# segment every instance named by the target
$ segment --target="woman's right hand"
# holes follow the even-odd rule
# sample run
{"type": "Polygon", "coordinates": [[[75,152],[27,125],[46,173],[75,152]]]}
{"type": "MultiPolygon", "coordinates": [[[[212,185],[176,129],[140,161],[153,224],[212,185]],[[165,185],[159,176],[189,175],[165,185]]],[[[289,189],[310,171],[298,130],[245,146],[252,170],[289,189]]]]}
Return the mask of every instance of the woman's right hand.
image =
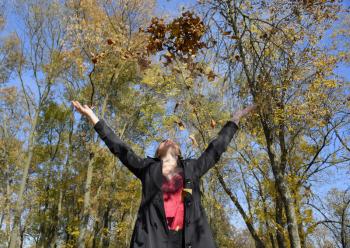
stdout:
{"type": "Polygon", "coordinates": [[[84,104],[83,106],[77,101],[73,101],[75,100],[71,101],[74,106],[78,111],[80,113],[88,118],[93,124],[94,126],[98,121],[99,120],[98,118],[93,111],[88,105],[84,104]]]}

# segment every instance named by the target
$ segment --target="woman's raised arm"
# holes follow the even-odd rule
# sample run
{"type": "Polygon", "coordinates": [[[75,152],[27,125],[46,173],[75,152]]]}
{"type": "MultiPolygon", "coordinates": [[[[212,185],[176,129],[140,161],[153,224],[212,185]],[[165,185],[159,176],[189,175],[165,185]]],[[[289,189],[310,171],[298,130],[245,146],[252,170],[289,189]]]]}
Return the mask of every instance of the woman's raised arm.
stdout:
{"type": "Polygon", "coordinates": [[[222,154],[226,151],[228,146],[234,135],[239,128],[238,124],[240,119],[251,111],[256,108],[256,105],[251,105],[242,110],[237,111],[233,114],[232,119],[226,122],[219,132],[216,138],[211,141],[208,146],[202,154],[196,160],[196,164],[194,169],[197,177],[201,177],[211,168],[218,162],[222,154]]]}
{"type": "Polygon", "coordinates": [[[107,124],[103,118],[99,119],[94,113],[91,108],[86,105],[82,105],[76,101],[72,101],[73,104],[80,113],[87,116],[92,123],[95,131],[97,132],[99,136],[104,142],[112,153],[119,158],[122,163],[136,176],[141,179],[142,171],[145,167],[145,159],[142,158],[135,153],[130,146],[129,146],[117,136],[117,135],[107,124]]]}
{"type": "Polygon", "coordinates": [[[231,140],[239,127],[234,121],[231,120],[226,122],[219,132],[216,138],[211,141],[207,147],[196,160],[196,164],[194,169],[197,177],[201,177],[211,168],[218,162],[223,152],[225,152],[231,140]]]}

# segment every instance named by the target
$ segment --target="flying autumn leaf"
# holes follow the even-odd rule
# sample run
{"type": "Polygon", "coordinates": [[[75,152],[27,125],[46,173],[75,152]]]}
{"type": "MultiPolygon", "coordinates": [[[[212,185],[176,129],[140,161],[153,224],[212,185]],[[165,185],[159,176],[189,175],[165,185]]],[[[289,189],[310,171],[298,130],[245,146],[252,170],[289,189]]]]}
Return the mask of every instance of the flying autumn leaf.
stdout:
{"type": "Polygon", "coordinates": [[[115,40],[114,42],[113,40],[109,38],[108,40],[107,38],[107,43],[108,45],[112,45],[115,44],[115,40]]]}
{"type": "Polygon", "coordinates": [[[185,127],[182,121],[181,120],[178,124],[179,126],[180,131],[181,130],[185,130],[185,127]]]}
{"type": "Polygon", "coordinates": [[[213,119],[211,119],[211,127],[214,128],[215,128],[216,124],[216,121],[213,119]]]}
{"type": "Polygon", "coordinates": [[[189,135],[190,140],[191,139],[193,146],[198,147],[198,144],[193,134],[189,135]]]}
{"type": "Polygon", "coordinates": [[[210,71],[207,75],[207,77],[209,81],[213,81],[215,79],[216,75],[211,69],[210,71]]]}
{"type": "Polygon", "coordinates": [[[185,126],[183,122],[181,120],[179,121],[175,121],[175,122],[178,126],[180,130],[185,130],[185,126]]]}
{"type": "Polygon", "coordinates": [[[173,113],[175,113],[177,109],[180,104],[177,102],[174,108],[173,113]]]}
{"type": "Polygon", "coordinates": [[[223,35],[227,35],[231,34],[231,31],[223,31],[222,33],[223,35]]]}

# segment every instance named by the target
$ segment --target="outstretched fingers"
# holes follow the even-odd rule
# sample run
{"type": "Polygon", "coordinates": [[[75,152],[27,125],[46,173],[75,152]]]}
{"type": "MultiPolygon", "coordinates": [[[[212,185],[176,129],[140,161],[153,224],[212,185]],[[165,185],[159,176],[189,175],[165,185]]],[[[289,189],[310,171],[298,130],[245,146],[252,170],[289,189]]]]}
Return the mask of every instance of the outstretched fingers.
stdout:
{"type": "Polygon", "coordinates": [[[81,113],[83,113],[83,111],[84,109],[78,101],[72,101],[73,104],[77,110],[81,113]]]}

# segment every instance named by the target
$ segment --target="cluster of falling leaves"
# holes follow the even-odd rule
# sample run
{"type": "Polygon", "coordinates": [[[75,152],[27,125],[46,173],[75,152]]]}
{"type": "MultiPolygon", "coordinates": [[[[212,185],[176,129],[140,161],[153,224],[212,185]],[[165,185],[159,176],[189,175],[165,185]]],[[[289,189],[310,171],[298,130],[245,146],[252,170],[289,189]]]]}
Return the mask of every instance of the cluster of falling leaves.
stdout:
{"type": "Polygon", "coordinates": [[[185,62],[191,59],[192,55],[195,55],[200,48],[206,47],[205,43],[200,41],[206,30],[205,26],[202,20],[192,12],[186,10],[180,17],[176,18],[166,25],[163,19],[156,17],[152,18],[151,23],[146,29],[140,29],[140,31],[148,33],[150,35],[148,44],[146,48],[149,53],[155,53],[166,49],[168,51],[164,56],[166,60],[166,63],[170,63],[176,57],[185,62]]]}
{"type": "MultiPolygon", "coordinates": [[[[187,11],[182,13],[180,17],[173,19],[170,23],[165,23],[163,18],[153,17],[149,26],[144,29],[140,28],[140,32],[143,32],[149,35],[148,43],[146,46],[146,50],[149,55],[158,53],[159,52],[163,52],[160,57],[165,59],[164,65],[167,66],[172,63],[175,59],[183,63],[192,74],[191,76],[194,77],[202,75],[206,75],[209,81],[215,80],[216,74],[211,70],[206,70],[200,63],[193,61],[201,49],[208,48],[207,44],[201,40],[207,29],[200,17],[199,17],[190,11],[187,11]]],[[[174,72],[178,72],[175,66],[174,72]]]]}

